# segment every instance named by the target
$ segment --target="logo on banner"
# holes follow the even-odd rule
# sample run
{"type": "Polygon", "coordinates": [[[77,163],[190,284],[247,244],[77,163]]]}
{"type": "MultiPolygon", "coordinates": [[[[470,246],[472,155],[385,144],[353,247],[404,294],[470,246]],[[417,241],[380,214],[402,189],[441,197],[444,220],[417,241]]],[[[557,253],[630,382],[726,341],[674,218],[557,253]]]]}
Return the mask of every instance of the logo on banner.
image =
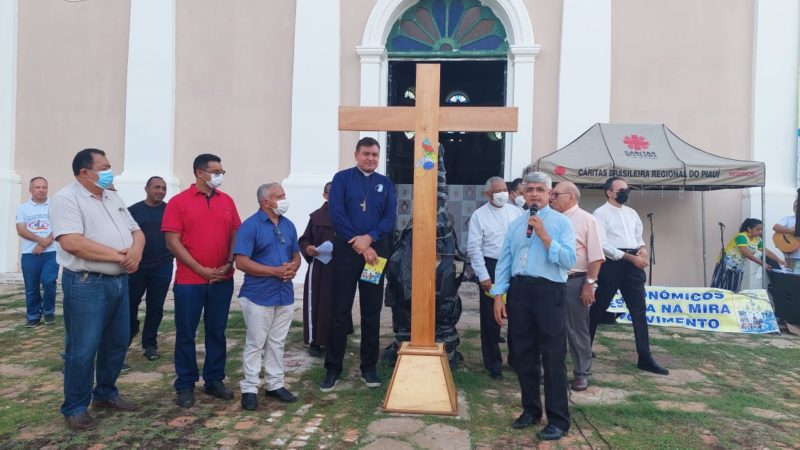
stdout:
{"type": "Polygon", "coordinates": [[[558,176],[563,176],[566,172],[566,168],[563,166],[559,165],[554,168],[554,173],[558,176]]]}
{"type": "Polygon", "coordinates": [[[743,177],[741,178],[755,177],[756,175],[756,171],[754,170],[738,169],[733,169],[728,172],[729,177],[743,177]]]}
{"type": "Polygon", "coordinates": [[[626,157],[641,159],[657,159],[657,154],[653,151],[648,149],[650,144],[645,137],[634,134],[623,137],[623,143],[630,149],[624,152],[626,157]]]}

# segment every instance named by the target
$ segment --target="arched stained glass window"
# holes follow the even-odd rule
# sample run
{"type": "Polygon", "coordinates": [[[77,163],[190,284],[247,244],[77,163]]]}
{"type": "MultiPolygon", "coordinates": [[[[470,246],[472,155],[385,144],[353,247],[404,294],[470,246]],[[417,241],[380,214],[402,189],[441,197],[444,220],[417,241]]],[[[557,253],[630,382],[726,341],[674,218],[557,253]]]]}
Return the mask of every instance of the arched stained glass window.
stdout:
{"type": "Polygon", "coordinates": [[[507,57],[508,45],[504,28],[492,11],[477,0],[422,0],[404,13],[393,26],[387,41],[387,50],[390,57],[436,56],[441,57],[507,57]]]}

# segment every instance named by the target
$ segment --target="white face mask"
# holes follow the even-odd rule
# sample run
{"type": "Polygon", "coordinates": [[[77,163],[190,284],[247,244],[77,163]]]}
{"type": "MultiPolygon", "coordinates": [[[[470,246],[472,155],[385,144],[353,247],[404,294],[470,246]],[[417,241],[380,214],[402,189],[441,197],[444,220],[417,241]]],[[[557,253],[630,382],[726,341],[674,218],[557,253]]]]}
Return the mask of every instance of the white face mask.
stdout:
{"type": "Polygon", "coordinates": [[[515,199],[514,201],[517,207],[523,208],[525,206],[526,202],[523,196],[522,195],[518,195],[515,199]]]}
{"type": "Polygon", "coordinates": [[[281,199],[283,200],[278,200],[276,201],[277,205],[277,208],[273,208],[273,212],[279,216],[283,215],[288,211],[289,207],[289,203],[288,199],[281,199]]]}
{"type": "Polygon", "coordinates": [[[501,207],[507,203],[509,196],[508,192],[499,192],[497,193],[493,193],[492,196],[492,202],[494,206],[501,207]]]}
{"type": "Polygon", "coordinates": [[[215,189],[221,186],[223,182],[224,176],[223,174],[211,174],[207,172],[204,172],[211,176],[210,180],[207,180],[206,183],[210,189],[215,189]]]}

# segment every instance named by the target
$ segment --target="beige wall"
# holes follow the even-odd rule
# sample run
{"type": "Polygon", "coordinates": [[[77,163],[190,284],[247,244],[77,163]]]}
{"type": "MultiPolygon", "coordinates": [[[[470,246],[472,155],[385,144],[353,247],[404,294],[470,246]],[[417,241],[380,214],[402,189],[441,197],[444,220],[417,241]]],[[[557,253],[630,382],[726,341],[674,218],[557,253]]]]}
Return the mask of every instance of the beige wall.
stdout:
{"type": "Polygon", "coordinates": [[[289,175],[290,158],[292,75],[295,1],[281,0],[280,14],[272,2],[257,0],[239,0],[232,2],[195,0],[177,2],[176,47],[176,61],[175,172],[184,188],[196,180],[191,170],[193,160],[200,152],[219,155],[228,174],[222,189],[235,198],[242,220],[256,211],[255,193],[259,184],[270,181],[281,181],[289,175]]]}
{"type": "MultiPolygon", "coordinates": [[[[355,47],[361,44],[366,23],[374,5],[375,0],[341,0],[341,96],[340,105],[355,106],[360,105],[360,60],[356,52],[355,47]]],[[[359,137],[359,132],[341,132],[339,142],[339,167],[343,169],[354,166],[354,150],[359,137]]],[[[381,152],[382,159],[386,157],[385,151],[381,152]]]]}
{"type": "Polygon", "coordinates": [[[533,26],[535,43],[541,45],[540,54],[536,57],[535,68],[533,135],[533,150],[531,159],[540,157],[557,150],[558,101],[562,16],[563,0],[527,0],[525,1],[533,26]]]}
{"type": "Polygon", "coordinates": [[[72,179],[71,162],[76,151],[89,146],[105,150],[116,173],[122,173],[125,120],[126,80],[130,1],[68,2],[57,0],[27,0],[19,2],[16,140],[16,171],[22,179],[24,200],[29,197],[27,190],[28,180],[35,175],[49,178],[51,195],[72,179]]]}
{"type": "MultiPolygon", "coordinates": [[[[611,122],[664,123],[689,143],[715,154],[746,160],[750,154],[753,18],[753,0],[674,0],[667,2],[632,0],[614,0],[612,4],[612,53],[611,122]]],[[[653,276],[657,283],[689,286],[702,284],[700,209],[700,194],[649,193],[644,197],[633,195],[631,203],[643,216],[650,211],[655,211],[655,230],[658,257],[653,276]]],[[[707,244],[709,277],[720,245],[717,221],[727,224],[726,240],[743,220],[740,198],[745,191],[720,191],[706,194],[707,244]]]]}
{"type": "MultiPolygon", "coordinates": [[[[177,2],[176,59],[175,171],[185,187],[194,180],[190,165],[197,154],[207,152],[219,154],[229,175],[223,188],[235,198],[244,218],[255,209],[254,192],[260,182],[285,179],[289,174],[294,16],[294,1],[283,1],[280,15],[272,3],[258,0],[227,2],[196,0],[177,2]]],[[[750,153],[753,9],[753,0],[658,1],[616,0],[612,1],[611,122],[663,122],[690,143],[716,154],[745,159],[750,153]]],[[[69,163],[76,150],[93,145],[107,151],[117,174],[123,171],[126,71],[130,1],[65,2],[58,0],[25,0],[19,4],[19,49],[16,133],[16,171],[24,181],[37,174],[49,177],[54,192],[70,179],[69,163]]],[[[654,273],[657,283],[691,285],[702,284],[699,193],[650,193],[632,196],[631,205],[642,213],[656,211],[657,263],[654,273]]],[[[535,66],[533,158],[555,150],[558,112],[558,82],[562,0],[525,0],[541,51],[535,66]]],[[[360,96],[360,63],[355,51],[375,0],[341,1],[341,104],[358,105],[360,96]]],[[[719,238],[716,223],[722,221],[728,226],[727,239],[742,221],[741,191],[723,191],[706,194],[709,272],[716,256],[719,238]]],[[[358,133],[343,133],[328,151],[338,151],[340,167],[352,166],[352,151],[358,133]]],[[[588,209],[603,201],[599,194],[584,197],[588,209]]]]}
{"type": "MultiPolygon", "coordinates": [[[[524,0],[533,24],[536,43],[542,45],[542,51],[537,58],[535,66],[535,83],[533,129],[534,130],[532,155],[540,156],[554,151],[556,144],[558,87],[562,0],[524,0]]],[[[341,74],[342,78],[341,105],[358,105],[360,101],[360,62],[354,48],[361,43],[365,24],[374,4],[374,0],[348,0],[342,2],[341,74]]],[[[358,138],[358,132],[342,132],[340,139],[340,168],[353,166],[353,151],[358,138]]]]}

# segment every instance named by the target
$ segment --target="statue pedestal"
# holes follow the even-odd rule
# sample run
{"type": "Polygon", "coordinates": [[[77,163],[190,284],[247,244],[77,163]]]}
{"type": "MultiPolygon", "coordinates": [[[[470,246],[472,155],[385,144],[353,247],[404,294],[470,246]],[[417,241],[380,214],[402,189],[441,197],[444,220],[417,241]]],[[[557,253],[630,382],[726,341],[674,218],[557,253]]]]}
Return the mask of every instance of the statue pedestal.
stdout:
{"type": "Polygon", "coordinates": [[[449,365],[443,344],[438,343],[433,347],[412,347],[409,342],[404,342],[398,352],[398,356],[393,375],[382,406],[382,412],[447,415],[458,415],[457,397],[449,365]]]}

